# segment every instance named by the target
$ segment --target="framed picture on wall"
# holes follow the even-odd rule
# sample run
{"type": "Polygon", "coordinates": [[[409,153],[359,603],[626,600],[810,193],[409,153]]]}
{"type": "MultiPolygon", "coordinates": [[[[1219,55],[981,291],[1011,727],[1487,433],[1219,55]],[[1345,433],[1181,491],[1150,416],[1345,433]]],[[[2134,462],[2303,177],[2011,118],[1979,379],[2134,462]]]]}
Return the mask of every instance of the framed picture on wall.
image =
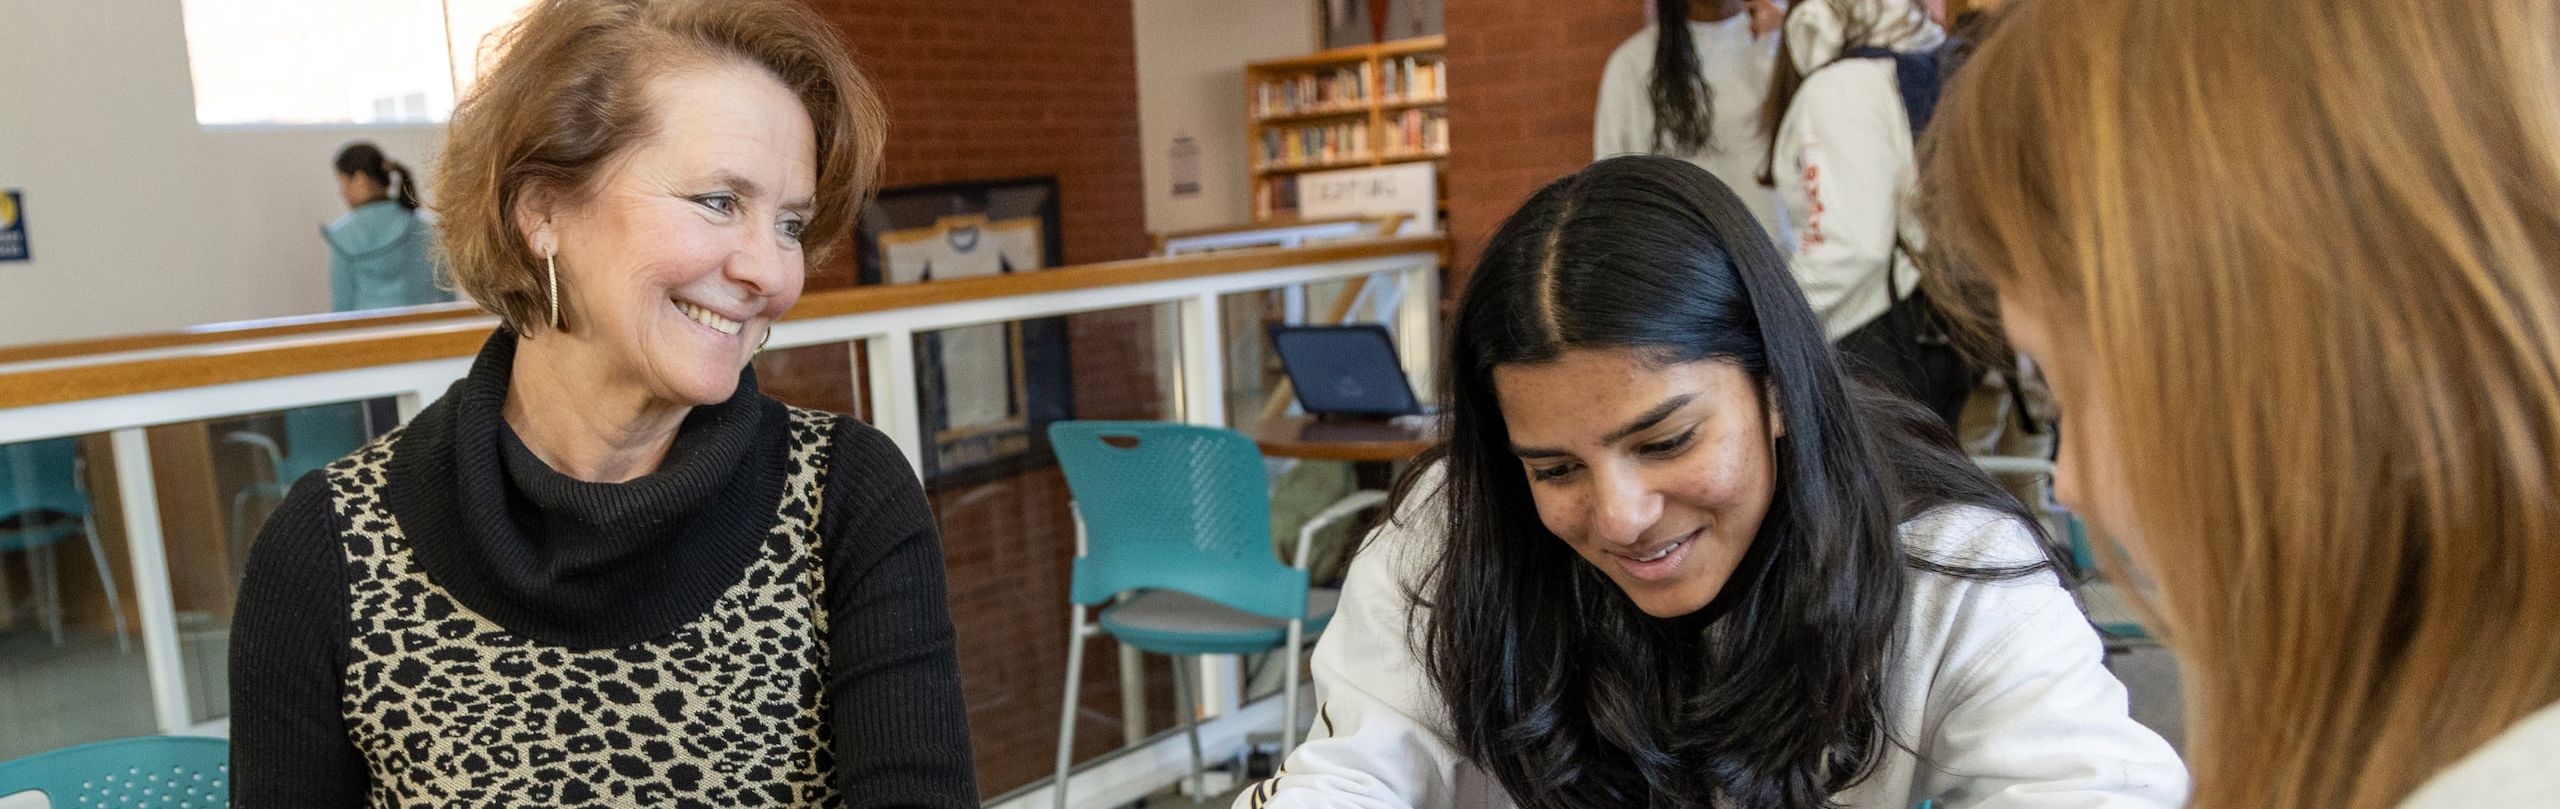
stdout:
{"type": "MultiPolygon", "coordinates": [[[[947,485],[1005,475],[1047,461],[1046,426],[1073,415],[1066,319],[1056,317],[960,327],[919,334],[915,344],[921,419],[927,441],[922,455],[926,483],[947,485]]],[[[863,215],[857,231],[856,265],[862,284],[908,284],[1033,272],[1060,264],[1062,238],[1058,225],[1058,186],[1053,176],[885,188],[863,215]]]]}

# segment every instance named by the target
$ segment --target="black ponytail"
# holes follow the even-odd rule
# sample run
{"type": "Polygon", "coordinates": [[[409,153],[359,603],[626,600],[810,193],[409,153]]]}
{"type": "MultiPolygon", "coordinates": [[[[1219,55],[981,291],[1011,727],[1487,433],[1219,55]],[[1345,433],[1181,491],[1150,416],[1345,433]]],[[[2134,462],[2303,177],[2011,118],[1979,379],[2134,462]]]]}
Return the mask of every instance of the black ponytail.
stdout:
{"type": "Polygon", "coordinates": [[[1656,152],[1693,153],[1713,148],[1713,90],[1704,80],[1688,19],[1689,0],[1655,0],[1658,34],[1649,93],[1656,123],[1654,138],[1656,152]]]}
{"type": "Polygon", "coordinates": [[[379,147],[369,142],[357,141],[342,148],[333,161],[336,172],[342,175],[363,175],[384,187],[389,197],[405,209],[414,210],[419,207],[414,176],[406,167],[388,159],[379,147]]]}
{"type": "Polygon", "coordinates": [[[392,199],[405,209],[414,211],[421,205],[415,194],[416,183],[413,173],[400,163],[385,160],[388,175],[396,179],[396,183],[387,184],[392,199]]]}

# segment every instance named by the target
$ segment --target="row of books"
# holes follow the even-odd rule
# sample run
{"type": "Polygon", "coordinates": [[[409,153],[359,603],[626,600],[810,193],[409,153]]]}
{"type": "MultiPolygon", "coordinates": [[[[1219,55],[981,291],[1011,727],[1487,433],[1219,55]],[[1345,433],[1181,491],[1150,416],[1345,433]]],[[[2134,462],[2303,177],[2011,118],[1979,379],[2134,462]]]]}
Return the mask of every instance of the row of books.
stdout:
{"type": "Polygon", "coordinates": [[[1263,166],[1285,166],[1329,163],[1351,160],[1366,160],[1369,155],[1369,124],[1365,121],[1342,122],[1267,129],[1263,131],[1257,163],[1263,166]]]}
{"type": "Polygon", "coordinates": [[[1384,62],[1384,79],[1380,91],[1388,101],[1443,99],[1447,93],[1445,63],[1437,60],[1408,56],[1398,59],[1389,59],[1384,62]]]}
{"type": "Polygon", "coordinates": [[[1334,70],[1296,75],[1291,77],[1261,82],[1257,87],[1256,116],[1268,117],[1364,108],[1368,101],[1372,75],[1369,63],[1334,70]]]}
{"type": "Polygon", "coordinates": [[[1410,109],[1389,120],[1378,147],[1390,157],[1421,153],[1444,154],[1449,149],[1447,112],[1437,109],[1410,109]]]}

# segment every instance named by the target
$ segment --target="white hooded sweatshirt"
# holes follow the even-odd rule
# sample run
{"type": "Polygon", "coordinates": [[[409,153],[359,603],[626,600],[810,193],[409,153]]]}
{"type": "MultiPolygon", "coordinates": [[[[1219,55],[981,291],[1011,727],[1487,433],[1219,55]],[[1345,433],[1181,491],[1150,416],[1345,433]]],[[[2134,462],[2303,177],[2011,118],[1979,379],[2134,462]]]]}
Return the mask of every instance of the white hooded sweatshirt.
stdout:
{"type": "MultiPolygon", "coordinates": [[[[1833,798],[1844,809],[1910,809],[1923,800],[1966,809],[2171,809],[2185,803],[2188,773],[2166,741],[2129,718],[2125,690],[2101,663],[2101,642],[2071,596],[2049,572],[2008,581],[1979,581],[1914,570],[1909,577],[1894,657],[1885,668],[1887,732],[1908,744],[1885,746],[1870,777],[1833,798]]],[[[1443,538],[1433,497],[1415,496],[1372,539],[1352,564],[1336,614],[1313,652],[1312,672],[1319,708],[1307,739],[1287,757],[1278,776],[1247,789],[1234,809],[1492,809],[1515,806],[1496,779],[1455,749],[1442,700],[1422,670],[1415,648],[1430,611],[1406,596],[1437,557],[1443,538]]],[[[2013,518],[1974,506],[1938,509],[1903,524],[1900,535],[1913,552],[1945,562],[1993,567],[2041,559],[2036,540],[2013,518]]],[[[1416,484],[1417,493],[1438,489],[1435,473],[1416,484]]]]}
{"type": "MultiPolygon", "coordinates": [[[[1898,90],[1896,65],[1889,59],[1839,59],[1844,49],[1842,20],[1827,0],[1798,0],[1781,32],[1795,67],[1806,75],[1777,130],[1771,171],[1793,243],[1790,267],[1829,338],[1835,342],[1885,313],[1895,297],[1906,295],[1919,283],[1916,268],[1896,250],[1896,236],[1915,250],[1925,246],[1926,235],[1913,210],[1918,177],[1912,131],[1898,90]],[[1888,267],[1895,289],[1887,291],[1888,267]]],[[[1906,52],[1927,51],[1945,42],[1944,31],[1910,0],[1840,0],[1867,5],[1893,40],[1870,44],[1906,52]]]]}

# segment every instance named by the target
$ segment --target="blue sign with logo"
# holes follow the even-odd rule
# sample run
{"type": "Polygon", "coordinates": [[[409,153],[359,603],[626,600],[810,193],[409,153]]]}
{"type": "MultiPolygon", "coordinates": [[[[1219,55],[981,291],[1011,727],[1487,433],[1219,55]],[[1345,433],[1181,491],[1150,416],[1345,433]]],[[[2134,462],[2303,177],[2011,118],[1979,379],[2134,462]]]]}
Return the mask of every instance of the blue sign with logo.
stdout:
{"type": "Polygon", "coordinates": [[[27,237],[24,206],[20,190],[0,191],[0,262],[11,261],[26,261],[30,259],[30,249],[27,237]]]}

